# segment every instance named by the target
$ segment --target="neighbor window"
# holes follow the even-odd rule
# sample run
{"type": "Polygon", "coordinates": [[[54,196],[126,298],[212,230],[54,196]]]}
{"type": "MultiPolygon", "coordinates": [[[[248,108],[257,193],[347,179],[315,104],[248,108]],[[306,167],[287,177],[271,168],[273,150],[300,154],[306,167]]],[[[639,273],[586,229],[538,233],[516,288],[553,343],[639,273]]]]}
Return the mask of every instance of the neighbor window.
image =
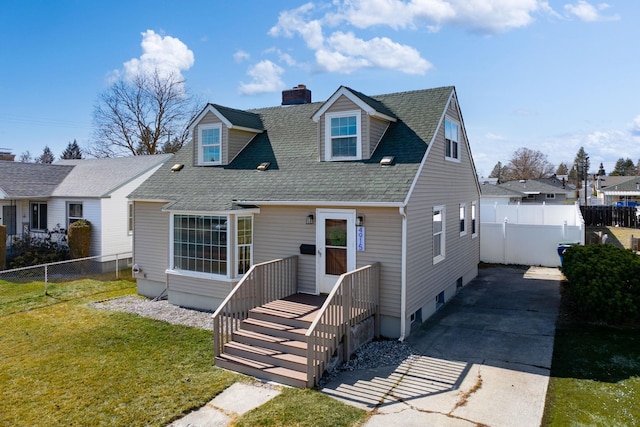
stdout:
{"type": "Polygon", "coordinates": [[[83,218],[83,203],[67,203],[67,227],[73,223],[83,218]]]}
{"type": "Polygon", "coordinates": [[[34,202],[30,204],[31,211],[31,215],[30,226],[32,230],[39,230],[43,231],[47,229],[47,204],[39,202],[34,202]]]}
{"type": "Polygon", "coordinates": [[[188,215],[176,214],[173,218],[173,269],[200,273],[219,275],[227,275],[227,245],[227,228],[228,218],[224,216],[188,215]]]}
{"type": "Polygon", "coordinates": [[[133,234],[134,216],[133,202],[128,202],[128,225],[127,229],[128,235],[132,235],[133,234]]]}
{"type": "Polygon", "coordinates": [[[433,258],[434,264],[444,259],[445,249],[445,238],[444,234],[445,226],[445,209],[442,205],[438,207],[434,207],[433,212],[433,258]]]}
{"type": "Polygon", "coordinates": [[[555,199],[555,193],[547,193],[546,195],[546,199],[555,199]]]}
{"type": "Polygon", "coordinates": [[[361,144],[361,115],[360,111],[347,111],[349,112],[327,113],[325,117],[325,131],[326,135],[325,142],[325,152],[327,160],[355,160],[360,159],[362,155],[361,144]]]}
{"type": "Polygon", "coordinates": [[[458,123],[448,119],[445,119],[445,158],[459,160],[459,125],[458,123]]]}
{"type": "Polygon", "coordinates": [[[466,204],[462,203],[464,204],[460,204],[459,211],[459,215],[460,235],[466,235],[467,231],[466,230],[466,223],[465,225],[466,217],[466,204]]]}
{"type": "Polygon", "coordinates": [[[199,164],[208,165],[206,164],[212,165],[221,164],[221,157],[222,151],[221,147],[222,133],[222,124],[209,124],[207,125],[202,125],[198,126],[199,156],[199,164]]]}
{"type": "Polygon", "coordinates": [[[237,218],[237,275],[242,275],[248,271],[252,264],[252,249],[253,241],[252,216],[242,216],[237,218]]]}
{"type": "Polygon", "coordinates": [[[471,229],[472,235],[473,237],[477,236],[477,202],[473,200],[471,208],[471,229]]]}

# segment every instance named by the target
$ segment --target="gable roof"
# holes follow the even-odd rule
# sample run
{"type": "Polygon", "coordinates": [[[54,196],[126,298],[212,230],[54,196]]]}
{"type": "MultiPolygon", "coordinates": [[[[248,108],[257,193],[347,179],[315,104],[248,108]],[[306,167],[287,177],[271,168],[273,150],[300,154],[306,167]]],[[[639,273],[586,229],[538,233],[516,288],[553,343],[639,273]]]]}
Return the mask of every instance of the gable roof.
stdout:
{"type": "Polygon", "coordinates": [[[332,104],[341,96],[345,96],[353,102],[360,108],[365,111],[370,115],[384,119],[388,121],[395,122],[397,118],[394,113],[385,106],[384,103],[377,99],[375,99],[342,85],[315,113],[312,117],[314,121],[318,121],[321,115],[325,113],[332,104]]]}
{"type": "Polygon", "coordinates": [[[439,88],[374,96],[370,98],[399,119],[392,122],[369,160],[336,162],[320,161],[317,124],[312,118],[324,104],[316,103],[275,107],[251,110],[260,117],[266,131],[257,135],[228,166],[194,166],[192,142],[185,146],[175,156],[173,162],[185,165],[179,172],[171,172],[171,165],[165,164],[149,179],[131,194],[132,199],[170,201],[166,208],[173,210],[194,211],[225,211],[237,208],[239,204],[291,204],[308,203],[332,205],[348,204],[352,205],[367,204],[398,206],[404,202],[409,192],[427,149],[444,115],[447,106],[455,91],[453,87],[439,88]],[[380,166],[379,161],[388,154],[395,157],[393,166],[380,166]],[[262,162],[271,162],[269,170],[259,171],[255,168],[262,162]]]}
{"type": "Polygon", "coordinates": [[[640,177],[636,176],[616,177],[618,176],[609,177],[607,176],[604,180],[605,185],[602,185],[600,191],[608,195],[640,195],[640,177]],[[611,180],[610,185],[607,181],[611,180]]]}
{"type": "Polygon", "coordinates": [[[481,195],[484,196],[498,198],[521,198],[526,195],[516,190],[487,182],[483,182],[480,186],[481,195]]]}
{"type": "Polygon", "coordinates": [[[105,197],[120,187],[168,160],[174,155],[171,154],[152,155],[93,159],[76,159],[60,160],[53,165],[73,168],[63,181],[59,183],[52,193],[53,197],[105,197]]]}
{"type": "Polygon", "coordinates": [[[0,161],[0,198],[12,199],[45,198],[51,197],[55,189],[73,169],[74,166],[15,162],[11,161],[0,161]]]}
{"type": "Polygon", "coordinates": [[[569,194],[569,191],[563,189],[537,180],[515,180],[513,181],[508,181],[504,183],[498,184],[499,186],[528,195],[539,194],[569,194]]]}
{"type": "Polygon", "coordinates": [[[205,107],[192,121],[189,126],[190,131],[192,131],[194,126],[198,123],[210,112],[217,116],[229,129],[236,129],[259,133],[263,132],[264,128],[260,116],[256,113],[222,106],[217,104],[208,103],[205,107]]]}

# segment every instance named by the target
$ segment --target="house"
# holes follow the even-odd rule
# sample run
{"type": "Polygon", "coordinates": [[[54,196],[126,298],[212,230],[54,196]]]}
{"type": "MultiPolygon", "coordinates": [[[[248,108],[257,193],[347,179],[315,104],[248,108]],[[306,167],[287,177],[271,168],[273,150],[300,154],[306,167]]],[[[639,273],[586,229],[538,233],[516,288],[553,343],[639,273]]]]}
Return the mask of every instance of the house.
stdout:
{"type": "Polygon", "coordinates": [[[573,192],[561,186],[549,184],[540,180],[531,179],[533,180],[517,180],[509,181],[499,184],[500,187],[523,194],[522,203],[564,203],[569,199],[570,199],[573,192]]]}
{"type": "Polygon", "coordinates": [[[515,204],[521,202],[526,195],[520,192],[486,181],[480,185],[481,195],[481,203],[498,204],[515,204]]]}
{"type": "MultiPolygon", "coordinates": [[[[209,103],[190,125],[192,140],[130,195],[134,208],[134,270],[139,293],[152,298],[166,293],[171,304],[213,311],[237,292],[238,285],[255,279],[252,271],[277,260],[295,259],[294,267],[282,281],[294,282],[290,292],[310,296],[332,295],[348,275],[377,265],[375,292],[380,296],[375,308],[381,336],[402,339],[457,293],[457,289],[476,277],[479,260],[479,210],[480,190],[454,86],[370,96],[341,85],[325,102],[310,102],[310,91],[303,86],[296,87],[308,99],[287,102],[290,92],[283,92],[284,105],[244,111],[209,103]]],[[[261,283],[255,291],[267,294],[267,286],[261,283]]]]}
{"type": "MultiPolygon", "coordinates": [[[[13,237],[29,233],[36,236],[55,231],[63,233],[71,223],[79,219],[86,219],[92,223],[91,256],[120,254],[132,251],[132,232],[131,211],[127,195],[173,155],[160,155],[95,159],[61,160],[53,164],[41,164],[0,161],[0,203],[2,207],[2,224],[6,225],[9,246],[13,237]]],[[[106,256],[103,262],[110,261],[106,256]]]]}
{"type": "Polygon", "coordinates": [[[605,205],[636,206],[640,205],[640,177],[636,176],[597,176],[597,187],[598,201],[605,205]]]}

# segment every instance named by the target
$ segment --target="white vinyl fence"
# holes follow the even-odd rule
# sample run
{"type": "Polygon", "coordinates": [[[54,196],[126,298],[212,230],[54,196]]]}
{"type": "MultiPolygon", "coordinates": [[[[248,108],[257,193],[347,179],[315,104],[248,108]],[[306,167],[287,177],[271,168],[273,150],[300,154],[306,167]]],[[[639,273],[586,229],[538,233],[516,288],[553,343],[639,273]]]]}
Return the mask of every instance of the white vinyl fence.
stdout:
{"type": "Polygon", "coordinates": [[[480,219],[481,245],[480,256],[482,262],[493,263],[543,266],[552,267],[560,267],[560,260],[557,250],[559,244],[565,242],[584,244],[585,232],[584,222],[578,205],[565,205],[527,204],[509,205],[481,204],[480,219]]]}

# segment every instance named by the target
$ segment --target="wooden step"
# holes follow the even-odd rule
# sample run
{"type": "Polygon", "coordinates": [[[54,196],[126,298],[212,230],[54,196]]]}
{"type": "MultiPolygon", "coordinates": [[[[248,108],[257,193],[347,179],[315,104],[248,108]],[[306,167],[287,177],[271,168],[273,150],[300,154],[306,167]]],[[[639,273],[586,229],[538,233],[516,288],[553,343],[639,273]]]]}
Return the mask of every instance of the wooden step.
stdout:
{"type": "Polygon", "coordinates": [[[301,372],[248,359],[238,356],[223,353],[216,358],[216,366],[238,372],[258,378],[300,388],[305,388],[309,386],[306,376],[306,372],[301,372]]]}
{"type": "Polygon", "coordinates": [[[308,329],[313,321],[313,316],[302,315],[295,313],[270,308],[266,306],[257,307],[249,311],[249,317],[256,319],[274,323],[282,324],[299,328],[308,329]]]}
{"type": "Polygon", "coordinates": [[[241,328],[247,330],[282,338],[286,338],[294,340],[305,341],[306,328],[298,328],[288,325],[286,325],[250,318],[241,321],[241,328]]]}
{"type": "Polygon", "coordinates": [[[301,372],[306,372],[307,365],[305,357],[288,353],[284,353],[268,348],[249,345],[240,342],[232,341],[224,345],[224,353],[226,354],[238,356],[271,365],[278,366],[301,372]]]}
{"type": "Polygon", "coordinates": [[[307,343],[304,341],[273,336],[243,329],[239,329],[233,333],[232,340],[246,344],[267,348],[282,352],[286,352],[297,355],[306,357],[307,353],[307,343]]]}

